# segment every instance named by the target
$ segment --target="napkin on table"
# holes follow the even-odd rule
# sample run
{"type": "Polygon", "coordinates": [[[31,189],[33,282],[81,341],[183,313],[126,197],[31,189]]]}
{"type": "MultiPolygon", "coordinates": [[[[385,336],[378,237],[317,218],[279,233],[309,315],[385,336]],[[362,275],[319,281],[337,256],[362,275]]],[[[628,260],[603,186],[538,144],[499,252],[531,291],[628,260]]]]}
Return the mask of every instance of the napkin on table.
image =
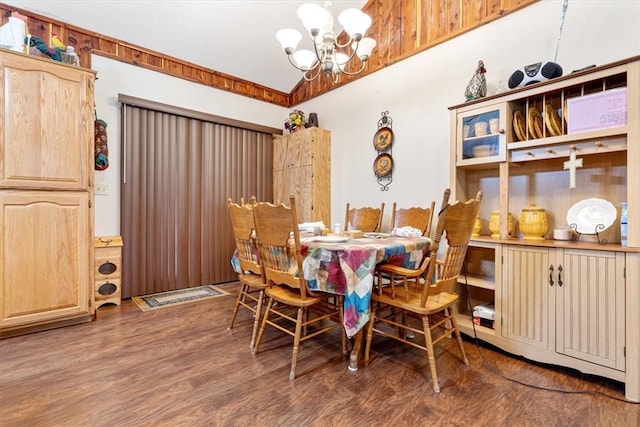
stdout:
{"type": "Polygon", "coordinates": [[[391,233],[393,236],[402,237],[418,237],[422,236],[422,231],[418,229],[409,226],[405,226],[407,227],[394,228],[391,233]]]}

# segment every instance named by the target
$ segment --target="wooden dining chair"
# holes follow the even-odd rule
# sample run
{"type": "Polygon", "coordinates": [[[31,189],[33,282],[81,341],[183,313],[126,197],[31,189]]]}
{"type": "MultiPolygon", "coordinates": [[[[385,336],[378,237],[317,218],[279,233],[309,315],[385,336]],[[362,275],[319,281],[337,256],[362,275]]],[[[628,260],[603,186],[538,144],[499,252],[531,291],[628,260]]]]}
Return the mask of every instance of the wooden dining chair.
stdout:
{"type": "Polygon", "coordinates": [[[422,235],[428,237],[430,236],[433,216],[435,205],[435,201],[432,201],[429,208],[420,207],[398,208],[396,202],[393,203],[391,215],[391,228],[399,228],[409,226],[422,231],[422,235]]]}
{"type": "Polygon", "coordinates": [[[379,232],[381,227],[385,204],[386,203],[382,202],[380,208],[367,207],[357,208],[351,208],[348,202],[346,206],[346,212],[344,225],[345,229],[358,230],[364,232],[379,232]]]}
{"type": "MultiPolygon", "coordinates": [[[[411,269],[404,267],[391,264],[378,264],[375,271],[376,281],[375,285],[377,290],[380,287],[390,285],[392,294],[395,297],[395,285],[401,282],[406,289],[410,281],[417,281],[425,276],[426,271],[429,264],[429,256],[424,256],[417,269],[411,269]]],[[[405,209],[396,210],[396,205],[394,202],[392,214],[392,223],[393,227],[411,226],[415,228],[423,230],[423,236],[430,236],[432,219],[435,205],[435,201],[431,201],[430,208],[424,208],[416,207],[405,209]]],[[[441,210],[449,204],[450,189],[446,188],[444,192],[440,208],[441,210]]]]}
{"type": "Polygon", "coordinates": [[[252,206],[257,202],[253,196],[251,202],[246,204],[242,199],[240,204],[234,203],[231,198],[227,199],[236,245],[236,250],[240,271],[237,278],[242,284],[236,299],[228,329],[233,329],[239,308],[243,307],[253,313],[254,321],[250,344],[250,350],[254,347],[265,296],[264,291],[267,286],[262,275],[262,268],[258,259],[258,252],[255,243],[255,227],[252,206]]]}
{"type": "Polygon", "coordinates": [[[268,299],[253,353],[257,354],[267,325],[271,326],[289,335],[294,338],[289,380],[295,379],[296,364],[300,343],[335,328],[340,330],[343,357],[347,355],[346,338],[343,321],[343,295],[315,293],[310,290],[303,276],[301,250],[295,202],[295,197],[290,195],[289,205],[261,202],[253,206],[253,210],[257,235],[256,242],[267,286],[265,292],[268,299]]]}
{"type": "Polygon", "coordinates": [[[454,335],[460,351],[463,363],[468,364],[456,319],[459,296],[456,292],[457,283],[464,261],[473,226],[481,204],[482,192],[478,192],[475,198],[465,202],[456,202],[445,206],[440,212],[431,249],[425,283],[415,280],[407,286],[397,287],[379,287],[372,295],[372,304],[370,320],[367,326],[367,333],[365,349],[365,363],[369,360],[371,344],[374,333],[391,338],[426,351],[432,379],[433,389],[436,393],[440,393],[433,345],[445,338],[454,335]],[[412,332],[424,338],[424,344],[417,339],[408,339],[405,333],[395,335],[382,325],[389,326],[412,332]],[[446,246],[442,260],[437,259],[442,237],[446,237],[446,246]],[[422,327],[415,325],[412,319],[419,319],[422,327]],[[431,335],[436,329],[440,329],[439,334],[431,335]],[[401,321],[397,321],[398,314],[404,317],[401,321]]]}

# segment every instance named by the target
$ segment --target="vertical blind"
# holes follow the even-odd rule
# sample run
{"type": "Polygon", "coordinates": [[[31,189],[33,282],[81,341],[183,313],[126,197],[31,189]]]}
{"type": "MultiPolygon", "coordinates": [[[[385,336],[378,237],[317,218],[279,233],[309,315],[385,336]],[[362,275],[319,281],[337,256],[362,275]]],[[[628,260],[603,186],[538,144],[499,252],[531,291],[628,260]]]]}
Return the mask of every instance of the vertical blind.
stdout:
{"type": "Polygon", "coordinates": [[[272,192],[272,134],[230,126],[192,117],[125,104],[122,107],[123,172],[121,194],[121,231],[124,243],[123,252],[122,293],[124,298],[158,292],[232,281],[237,277],[231,267],[230,260],[235,248],[227,205],[228,197],[236,201],[243,197],[247,200],[254,194],[259,200],[270,200],[272,192]]]}

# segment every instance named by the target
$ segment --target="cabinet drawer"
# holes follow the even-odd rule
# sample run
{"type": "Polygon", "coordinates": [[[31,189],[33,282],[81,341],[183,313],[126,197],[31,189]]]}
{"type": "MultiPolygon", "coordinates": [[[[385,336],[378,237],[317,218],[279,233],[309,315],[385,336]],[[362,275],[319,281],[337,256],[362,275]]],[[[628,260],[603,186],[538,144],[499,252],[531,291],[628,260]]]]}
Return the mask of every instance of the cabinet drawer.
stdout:
{"type": "Polygon", "coordinates": [[[111,279],[96,281],[94,288],[94,299],[96,308],[108,303],[111,303],[119,306],[121,302],[121,283],[119,278],[117,279],[111,279]]]}
{"type": "Polygon", "coordinates": [[[121,260],[119,256],[117,257],[96,259],[95,264],[95,280],[101,280],[109,278],[119,278],[121,274],[120,272],[121,268],[121,260]]]}

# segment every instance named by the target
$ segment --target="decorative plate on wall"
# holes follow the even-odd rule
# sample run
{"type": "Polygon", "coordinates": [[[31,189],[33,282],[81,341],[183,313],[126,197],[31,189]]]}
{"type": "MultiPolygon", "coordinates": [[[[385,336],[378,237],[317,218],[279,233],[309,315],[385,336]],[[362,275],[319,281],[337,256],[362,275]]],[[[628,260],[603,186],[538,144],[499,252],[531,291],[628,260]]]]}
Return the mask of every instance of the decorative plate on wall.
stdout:
{"type": "Polygon", "coordinates": [[[385,177],[389,175],[392,171],[393,167],[393,160],[390,154],[386,153],[381,153],[383,154],[378,155],[374,162],[374,170],[375,174],[379,177],[385,177]]]}
{"type": "Polygon", "coordinates": [[[374,148],[379,151],[384,151],[388,150],[391,146],[393,142],[393,133],[391,128],[387,127],[381,127],[376,133],[373,140],[374,148]]]}

